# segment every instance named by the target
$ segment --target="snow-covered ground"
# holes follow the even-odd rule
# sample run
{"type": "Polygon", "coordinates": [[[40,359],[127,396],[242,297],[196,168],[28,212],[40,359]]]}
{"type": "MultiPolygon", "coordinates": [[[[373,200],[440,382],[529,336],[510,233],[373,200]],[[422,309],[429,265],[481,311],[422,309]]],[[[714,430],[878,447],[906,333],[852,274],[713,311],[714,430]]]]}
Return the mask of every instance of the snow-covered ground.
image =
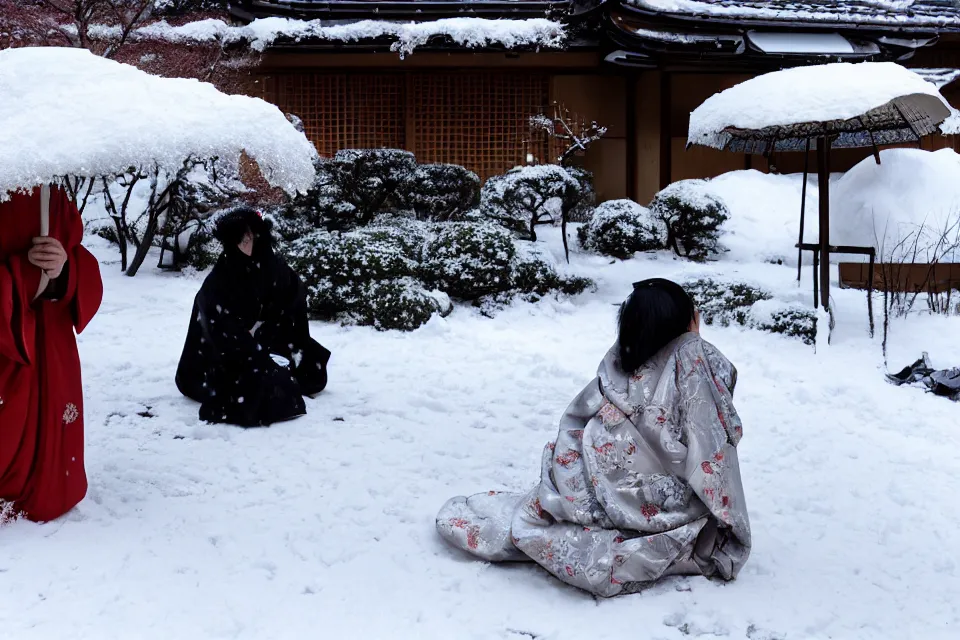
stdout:
{"type": "MultiPolygon", "coordinates": [[[[672,578],[644,593],[603,602],[563,585],[532,565],[494,566],[478,562],[444,545],[434,532],[433,517],[447,497],[489,489],[524,490],[538,479],[541,445],[553,438],[562,409],[589,379],[614,337],[616,306],[637,279],[655,275],[680,278],[720,272],[763,284],[785,299],[810,300],[809,271],[798,290],[793,268],[762,263],[695,265],[662,254],[614,264],[603,258],[574,254],[574,269],[598,279],[600,290],[571,301],[515,306],[490,321],[464,308],[411,334],[314,324],[313,335],[334,352],[329,390],[308,403],[308,417],[263,430],[199,424],[195,405],[178,395],[173,377],[199,276],[176,276],[145,269],[135,280],[121,276],[112,250],[90,239],[103,264],[107,296],[99,316],[81,339],[87,407],[88,497],[63,520],[41,526],[21,521],[0,530],[0,638],[29,638],[464,638],[513,640],[608,637],[668,640],[710,635],[754,640],[955,638],[960,627],[960,568],[953,554],[960,544],[955,492],[960,471],[958,406],[946,400],[884,383],[880,343],[867,337],[864,293],[834,290],[839,319],[832,346],[817,353],[797,340],[746,330],[705,327],[704,333],[740,368],[736,402],[746,433],[739,450],[756,546],[738,581],[724,585],[697,578],[672,578]]],[[[960,365],[960,320],[916,317],[894,325],[890,366],[900,368],[928,349],[936,366],[960,365]]]]}

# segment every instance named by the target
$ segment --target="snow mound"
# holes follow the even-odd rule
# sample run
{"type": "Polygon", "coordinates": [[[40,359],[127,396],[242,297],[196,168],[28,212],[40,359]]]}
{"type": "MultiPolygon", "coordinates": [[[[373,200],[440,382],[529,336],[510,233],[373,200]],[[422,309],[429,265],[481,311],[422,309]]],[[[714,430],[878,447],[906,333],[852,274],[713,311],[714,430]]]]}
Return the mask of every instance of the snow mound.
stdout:
{"type": "MultiPolygon", "coordinates": [[[[721,243],[728,251],[722,255],[722,260],[736,262],[779,262],[796,267],[797,253],[795,246],[798,239],[802,189],[802,176],[769,174],[754,170],[725,173],[707,183],[709,191],[725,203],[731,214],[722,227],[721,243]]],[[[812,176],[807,186],[807,214],[805,218],[805,241],[812,242],[818,238],[818,191],[815,176],[812,176]]],[[[811,259],[808,252],[804,259],[811,259]]]]}
{"type": "Polygon", "coordinates": [[[955,135],[960,134],[960,111],[951,107],[951,114],[940,126],[941,132],[945,135],[955,135]]]}
{"type": "Polygon", "coordinates": [[[960,217],[960,155],[950,149],[931,152],[915,149],[888,149],[881,152],[879,166],[871,156],[858,164],[835,183],[831,196],[831,243],[873,247],[887,256],[899,241],[922,230],[922,234],[929,242],[921,241],[921,259],[930,259],[925,254],[929,244],[960,217]]]}
{"type": "Polygon", "coordinates": [[[925,80],[919,75],[895,63],[837,63],[788,69],[765,74],[746,81],[709,98],[691,114],[688,142],[722,149],[730,137],[723,131],[728,128],[751,129],[854,118],[886,104],[895,98],[917,94],[932,95],[948,106],[935,85],[925,80]]]}
{"type": "Polygon", "coordinates": [[[316,151],[304,135],[296,130],[277,107],[252,97],[223,94],[209,84],[190,79],[172,79],[153,76],[128,65],[104,59],[82,49],[39,47],[0,50],[0,200],[15,190],[29,188],[66,175],[91,176],[108,175],[132,166],[156,165],[165,170],[176,171],[188,157],[216,158],[227,166],[236,166],[243,151],[258,163],[268,182],[291,193],[308,189],[313,180],[316,151]]]}
{"type": "Polygon", "coordinates": [[[254,50],[263,51],[280,38],[298,40],[309,39],[344,42],[390,38],[396,39],[390,48],[403,56],[426,44],[432,38],[444,35],[463,47],[481,47],[497,44],[509,49],[525,46],[560,47],[566,38],[562,24],[546,19],[511,20],[507,19],[451,18],[419,23],[403,23],[373,20],[364,20],[348,24],[326,25],[320,20],[309,21],[277,17],[255,19],[246,26],[232,26],[221,20],[213,19],[202,20],[175,27],[163,22],[138,29],[134,37],[161,39],[173,42],[202,42],[222,40],[228,43],[247,42],[254,50]]]}

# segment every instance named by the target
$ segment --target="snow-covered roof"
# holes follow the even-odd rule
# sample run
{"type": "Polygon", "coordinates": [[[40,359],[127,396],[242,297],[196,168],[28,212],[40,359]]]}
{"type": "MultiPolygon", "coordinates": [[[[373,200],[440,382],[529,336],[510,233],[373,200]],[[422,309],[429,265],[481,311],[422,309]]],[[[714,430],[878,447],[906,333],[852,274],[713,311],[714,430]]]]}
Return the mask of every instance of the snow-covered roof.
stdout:
{"type": "Polygon", "coordinates": [[[329,25],[326,21],[270,17],[257,19],[244,26],[232,26],[219,19],[202,20],[175,27],[163,22],[138,29],[133,36],[141,38],[153,38],[171,41],[202,41],[247,42],[252,48],[262,51],[276,42],[284,40],[301,41],[358,42],[368,40],[392,39],[391,49],[405,56],[434,38],[445,36],[460,46],[473,48],[497,45],[509,49],[522,47],[553,48],[562,46],[566,36],[563,25],[558,22],[541,18],[518,20],[474,18],[451,18],[422,22],[395,22],[380,20],[364,20],[342,24],[329,25]]]}
{"type": "Polygon", "coordinates": [[[361,18],[365,17],[392,18],[400,17],[424,19],[429,18],[462,16],[466,15],[496,17],[543,17],[550,13],[568,12],[581,13],[597,7],[603,0],[390,0],[386,2],[366,0],[247,0],[242,4],[234,2],[231,7],[238,16],[245,14],[255,17],[284,16],[291,17],[303,17],[312,16],[361,18]]]}
{"type": "Polygon", "coordinates": [[[175,172],[189,156],[236,164],[243,151],[258,163],[267,181],[290,192],[307,189],[313,180],[316,151],[303,133],[297,131],[278,108],[256,98],[221,93],[211,85],[194,80],[161,78],[95,55],[83,49],[40,47],[0,50],[0,199],[8,197],[8,192],[50,182],[54,177],[70,175],[91,176],[110,174],[132,166],[158,166],[175,172]]]}
{"type": "Polygon", "coordinates": [[[939,89],[951,84],[960,78],[960,69],[950,68],[912,68],[911,70],[918,74],[925,80],[933,84],[939,89]]]}
{"type": "Polygon", "coordinates": [[[944,28],[960,29],[960,5],[954,0],[831,0],[816,2],[801,0],[625,0],[625,3],[646,11],[683,17],[710,18],[716,20],[786,23],[811,23],[837,25],[870,25],[886,27],[921,28],[937,29],[944,28]]]}
{"type": "MultiPolygon", "coordinates": [[[[744,82],[709,98],[691,114],[688,143],[725,149],[737,130],[770,130],[772,134],[781,133],[779,141],[788,142],[789,132],[774,129],[806,124],[842,122],[864,116],[896,99],[912,96],[939,117],[937,124],[949,114],[949,106],[934,85],[915,73],[897,64],[868,62],[859,64],[841,63],[793,68],[765,74],[744,82]]],[[[852,142],[845,145],[842,140],[837,146],[861,146],[852,142]]],[[[889,142],[877,139],[878,143],[889,142]]]]}

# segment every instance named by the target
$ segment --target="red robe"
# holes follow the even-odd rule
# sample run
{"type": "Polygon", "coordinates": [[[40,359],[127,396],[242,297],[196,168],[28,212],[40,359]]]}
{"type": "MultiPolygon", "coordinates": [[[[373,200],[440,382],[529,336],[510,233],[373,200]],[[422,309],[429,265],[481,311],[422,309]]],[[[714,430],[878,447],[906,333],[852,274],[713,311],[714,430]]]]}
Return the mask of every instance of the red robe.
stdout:
{"type": "Polygon", "coordinates": [[[82,331],[100,307],[103,291],[98,262],[81,244],[83,229],[78,210],[61,189],[51,189],[49,233],[63,244],[69,258],[57,283],[62,296],[56,300],[36,299],[42,271],[28,262],[26,254],[40,230],[40,188],[29,195],[15,194],[10,201],[0,202],[0,520],[18,512],[35,521],[49,521],[66,513],[85,496],[87,485],[84,463],[83,407],[80,366],[75,333],[82,331]]]}

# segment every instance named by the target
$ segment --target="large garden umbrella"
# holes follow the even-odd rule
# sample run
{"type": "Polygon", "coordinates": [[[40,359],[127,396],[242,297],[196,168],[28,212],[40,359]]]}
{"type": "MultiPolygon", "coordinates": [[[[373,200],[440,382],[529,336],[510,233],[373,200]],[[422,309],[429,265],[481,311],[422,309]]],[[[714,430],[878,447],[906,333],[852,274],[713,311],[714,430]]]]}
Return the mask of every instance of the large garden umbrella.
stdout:
{"type": "Polygon", "coordinates": [[[268,182],[291,193],[308,189],[314,178],[315,147],[287,119],[278,108],[258,98],[224,94],[209,84],[190,79],[162,78],[76,48],[38,47],[0,50],[0,200],[5,200],[12,191],[32,189],[64,177],[100,178],[138,166],[150,166],[176,173],[187,159],[216,159],[220,165],[237,165],[243,153],[256,161],[268,182]]]}
{"type": "Polygon", "coordinates": [[[126,218],[127,204],[134,201],[147,217],[135,257],[127,271],[125,243],[121,242],[122,264],[128,275],[134,275],[150,249],[162,215],[168,212],[177,181],[172,177],[187,175],[199,164],[215,169],[218,175],[237,175],[243,155],[256,162],[267,182],[290,193],[305,192],[313,182],[316,151],[304,134],[295,128],[278,108],[258,98],[220,93],[213,85],[195,80],[153,76],[134,67],[97,56],[83,49],[48,47],[0,50],[0,201],[6,200],[14,190],[29,191],[40,185],[43,199],[49,191],[44,186],[61,181],[68,185],[85,183],[89,190],[97,180],[102,182],[106,193],[118,175],[136,173],[151,190],[148,198],[131,198],[133,187],[129,187],[122,205],[124,222],[117,222],[119,237],[126,218]]]}
{"type": "Polygon", "coordinates": [[[819,302],[816,291],[818,275],[814,273],[815,301],[829,310],[829,257],[832,252],[866,252],[862,247],[831,247],[829,229],[829,194],[830,152],[832,148],[872,148],[879,164],[879,146],[907,143],[919,143],[923,136],[937,132],[939,126],[951,113],[948,105],[935,86],[918,75],[895,63],[869,63],[838,63],[782,70],[756,77],[711,97],[691,114],[688,146],[695,144],[742,153],[768,155],[778,151],[817,151],[819,186],[819,241],[814,245],[803,244],[803,229],[806,199],[807,168],[805,166],[800,232],[799,250],[810,249],[819,255],[819,302]]]}

